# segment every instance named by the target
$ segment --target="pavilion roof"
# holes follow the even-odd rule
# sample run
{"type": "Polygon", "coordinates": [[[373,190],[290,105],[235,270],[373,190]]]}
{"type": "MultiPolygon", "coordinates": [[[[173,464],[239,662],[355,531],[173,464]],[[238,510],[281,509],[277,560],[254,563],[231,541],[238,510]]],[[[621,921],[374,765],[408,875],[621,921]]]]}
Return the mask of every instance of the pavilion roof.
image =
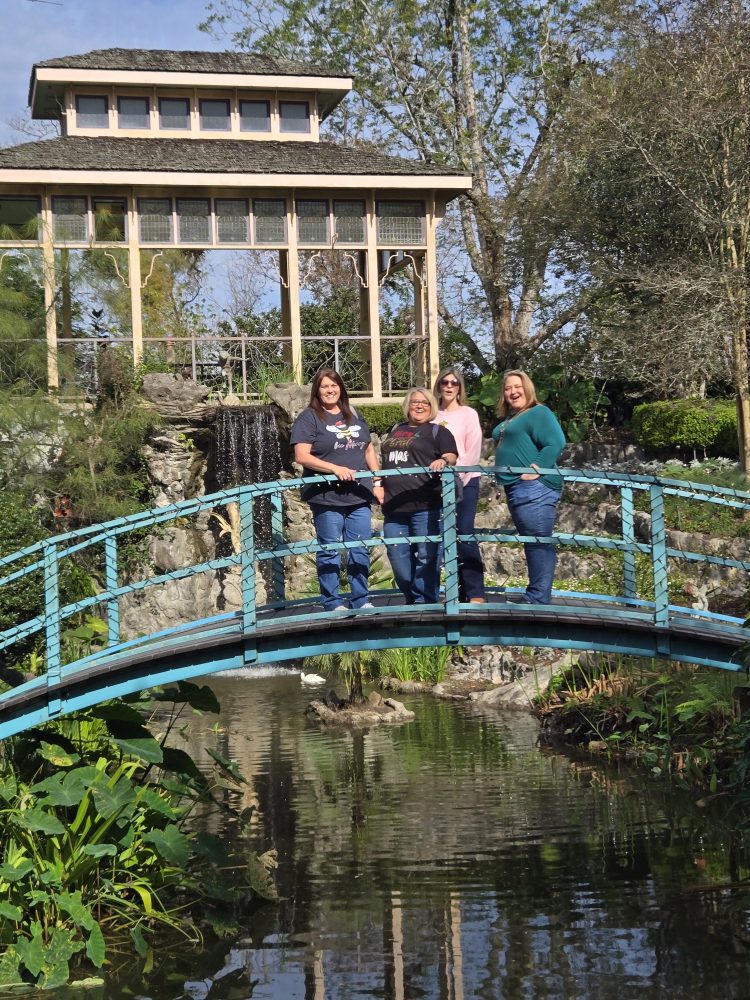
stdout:
{"type": "Polygon", "coordinates": [[[383,154],[366,147],[348,146],[325,142],[215,139],[103,137],[70,136],[31,142],[0,149],[0,182],[4,171],[45,171],[128,172],[134,175],[132,182],[138,184],[138,173],[175,173],[256,175],[293,174],[342,176],[347,175],[380,175],[418,177],[469,177],[469,173],[459,168],[383,154]]]}
{"type": "Polygon", "coordinates": [[[227,51],[177,50],[108,48],[95,50],[86,53],[59,57],[34,63],[34,68],[59,68],[99,70],[247,74],[254,75],[275,75],[341,77],[348,77],[350,73],[318,65],[302,63],[261,54],[227,51]]]}

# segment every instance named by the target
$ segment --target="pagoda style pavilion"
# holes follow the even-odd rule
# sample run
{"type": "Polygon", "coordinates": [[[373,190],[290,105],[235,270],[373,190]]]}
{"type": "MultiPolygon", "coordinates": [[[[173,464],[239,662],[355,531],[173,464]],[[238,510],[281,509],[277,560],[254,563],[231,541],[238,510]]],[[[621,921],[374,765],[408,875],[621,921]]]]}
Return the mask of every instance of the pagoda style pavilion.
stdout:
{"type": "Polygon", "coordinates": [[[449,200],[471,188],[471,176],[453,169],[320,140],[320,124],[352,89],[352,79],[332,71],[251,54],[186,51],[105,49],[36,63],[31,74],[29,101],[33,118],[59,121],[61,136],[0,150],[0,266],[4,252],[37,248],[43,261],[49,387],[56,390],[60,385],[59,272],[55,257],[64,249],[100,249],[128,257],[125,281],[130,291],[133,364],[141,362],[152,332],[143,330],[141,295],[156,253],[171,248],[195,250],[238,249],[271,251],[277,267],[281,303],[283,356],[298,380],[303,380],[305,345],[300,319],[300,291],[305,279],[303,262],[316,252],[333,251],[346,257],[359,290],[360,322],[357,336],[368,376],[353,394],[377,402],[403,390],[384,371],[379,309],[384,279],[403,268],[410,277],[414,300],[413,356],[419,360],[410,381],[430,380],[438,368],[436,230],[449,200]]]}

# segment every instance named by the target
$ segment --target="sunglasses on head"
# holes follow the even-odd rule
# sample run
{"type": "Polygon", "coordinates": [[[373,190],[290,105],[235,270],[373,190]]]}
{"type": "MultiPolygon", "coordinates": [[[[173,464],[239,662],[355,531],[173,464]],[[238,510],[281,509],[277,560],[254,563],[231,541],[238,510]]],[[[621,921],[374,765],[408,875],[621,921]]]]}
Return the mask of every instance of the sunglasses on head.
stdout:
{"type": "Polygon", "coordinates": [[[458,380],[445,378],[440,380],[440,385],[447,387],[457,387],[461,384],[458,380]]]}

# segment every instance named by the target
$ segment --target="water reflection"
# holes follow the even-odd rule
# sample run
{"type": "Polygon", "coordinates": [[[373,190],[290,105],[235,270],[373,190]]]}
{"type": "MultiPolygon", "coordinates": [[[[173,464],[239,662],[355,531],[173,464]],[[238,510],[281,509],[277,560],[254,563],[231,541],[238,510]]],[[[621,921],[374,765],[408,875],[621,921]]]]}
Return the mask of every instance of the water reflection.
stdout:
{"type": "MultiPolygon", "coordinates": [[[[218,733],[211,718],[196,718],[188,737],[192,757],[208,762],[207,746],[237,760],[252,785],[240,793],[242,805],[255,806],[253,835],[257,849],[278,848],[280,904],[264,906],[243,938],[196,955],[171,954],[139,990],[150,998],[329,1000],[374,997],[401,1000],[616,998],[747,998],[745,949],[726,916],[725,898],[708,889],[742,875],[743,857],[722,828],[672,789],[538,750],[535,721],[525,715],[482,714],[463,704],[412,699],[416,723],[364,733],[330,732],[306,720],[302,711],[310,697],[290,675],[253,680],[237,677],[212,679],[223,709],[218,733]]],[[[126,994],[127,982],[111,979],[107,998],[126,994]]]]}

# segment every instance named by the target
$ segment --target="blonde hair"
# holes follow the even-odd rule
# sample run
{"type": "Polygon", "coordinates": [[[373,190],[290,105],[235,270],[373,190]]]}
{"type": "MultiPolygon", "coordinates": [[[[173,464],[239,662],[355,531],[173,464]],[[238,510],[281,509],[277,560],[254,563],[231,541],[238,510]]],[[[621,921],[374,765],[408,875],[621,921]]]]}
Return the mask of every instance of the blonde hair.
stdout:
{"type": "Polygon", "coordinates": [[[418,392],[423,395],[430,405],[430,421],[434,419],[438,410],[438,406],[437,401],[433,393],[428,389],[420,387],[412,387],[407,392],[402,405],[402,412],[405,419],[409,420],[409,409],[413,395],[418,392]]]}
{"type": "Polygon", "coordinates": [[[517,377],[521,380],[526,398],[526,406],[522,409],[526,410],[533,406],[538,405],[538,401],[534,384],[526,372],[519,370],[508,370],[503,373],[501,392],[496,411],[501,418],[505,419],[509,416],[511,408],[506,402],[504,396],[505,385],[508,378],[513,377],[517,377]]]}
{"type": "Polygon", "coordinates": [[[459,384],[457,399],[458,404],[462,406],[466,404],[466,389],[463,375],[454,368],[448,367],[442,369],[439,373],[434,383],[433,392],[438,401],[442,403],[442,394],[440,390],[440,382],[448,375],[453,375],[459,384]]]}

